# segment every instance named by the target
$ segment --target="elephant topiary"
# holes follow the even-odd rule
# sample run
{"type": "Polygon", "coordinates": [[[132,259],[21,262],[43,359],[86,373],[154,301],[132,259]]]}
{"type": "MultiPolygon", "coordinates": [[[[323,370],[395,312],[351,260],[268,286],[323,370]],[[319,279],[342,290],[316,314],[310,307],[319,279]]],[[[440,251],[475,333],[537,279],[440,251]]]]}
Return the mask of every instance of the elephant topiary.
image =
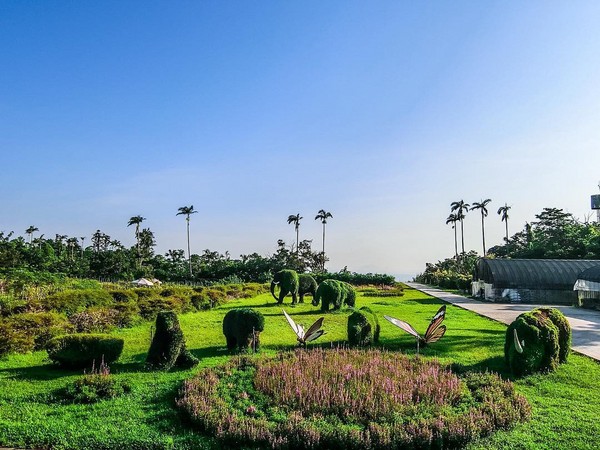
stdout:
{"type": "Polygon", "coordinates": [[[199,360],[195,357],[187,350],[183,333],[180,326],[177,316],[173,311],[162,311],[157,314],[156,323],[156,330],[147,356],[146,363],[147,367],[151,369],[166,370],[176,367],[187,369],[192,367],[198,364],[199,360]]]}
{"type": "Polygon", "coordinates": [[[505,343],[505,361],[515,376],[525,375],[537,372],[547,372],[555,370],[560,363],[566,362],[570,350],[571,338],[571,330],[568,321],[559,310],[552,308],[538,308],[520,315],[507,329],[505,343]]]}
{"type": "Polygon", "coordinates": [[[310,294],[314,298],[317,288],[317,283],[315,279],[309,274],[299,274],[299,303],[304,303],[304,294],[310,294]]]}
{"type": "Polygon", "coordinates": [[[237,346],[240,351],[244,351],[250,347],[254,350],[258,349],[260,343],[259,338],[260,332],[264,331],[264,316],[259,312],[250,308],[237,308],[229,311],[225,316],[223,322],[223,332],[226,338],[227,346],[228,350],[232,350],[237,346]]]}
{"type": "Polygon", "coordinates": [[[379,341],[380,327],[377,317],[369,307],[362,307],[361,309],[353,312],[348,318],[347,332],[348,334],[348,341],[351,346],[364,346],[371,345],[379,341]]]}
{"type": "Polygon", "coordinates": [[[339,310],[343,304],[353,307],[355,304],[356,292],[352,286],[345,282],[331,279],[327,279],[320,283],[313,298],[312,305],[317,307],[321,301],[321,312],[327,312],[331,305],[333,310],[339,310]]]}
{"type": "Polygon", "coordinates": [[[292,296],[292,305],[296,305],[299,288],[299,277],[296,271],[288,269],[284,269],[275,273],[272,280],[270,288],[271,293],[277,302],[279,304],[283,303],[283,300],[286,295],[291,294],[292,296]],[[275,287],[278,284],[280,288],[279,297],[275,297],[275,287]]]}

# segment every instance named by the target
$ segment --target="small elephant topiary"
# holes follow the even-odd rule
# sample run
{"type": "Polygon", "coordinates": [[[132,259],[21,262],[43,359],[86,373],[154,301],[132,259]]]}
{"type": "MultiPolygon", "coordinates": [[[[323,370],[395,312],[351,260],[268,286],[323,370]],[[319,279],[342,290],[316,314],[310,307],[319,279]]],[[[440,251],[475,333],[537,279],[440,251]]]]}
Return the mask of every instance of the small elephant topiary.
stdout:
{"type": "Polygon", "coordinates": [[[304,303],[304,294],[310,294],[314,298],[318,286],[316,281],[311,274],[299,274],[299,303],[304,303]]]}
{"type": "Polygon", "coordinates": [[[566,362],[570,351],[571,341],[571,328],[566,318],[557,308],[538,308],[520,315],[507,329],[504,349],[506,362],[512,372],[516,377],[537,372],[549,372],[555,370],[560,363],[566,362]]]}
{"type": "Polygon", "coordinates": [[[275,273],[272,280],[270,288],[271,293],[277,302],[279,304],[283,303],[283,300],[286,295],[291,294],[292,298],[292,305],[296,305],[299,288],[299,277],[296,271],[289,269],[284,269],[275,273]],[[280,288],[279,297],[275,297],[275,287],[278,284],[280,288]]]}
{"type": "Polygon", "coordinates": [[[258,350],[260,343],[259,338],[260,332],[264,331],[264,316],[259,312],[250,308],[237,308],[229,311],[225,316],[223,322],[223,332],[225,336],[228,350],[232,350],[237,346],[240,351],[245,351],[250,347],[254,350],[258,350]]]}
{"type": "Polygon", "coordinates": [[[328,312],[331,305],[333,310],[338,310],[344,304],[353,308],[355,304],[356,292],[352,286],[345,282],[331,279],[327,279],[320,283],[313,298],[312,305],[317,307],[321,301],[321,312],[328,312]]]}
{"type": "Polygon", "coordinates": [[[156,323],[156,328],[146,360],[146,364],[148,368],[158,370],[169,370],[174,367],[187,369],[197,365],[199,361],[187,350],[183,333],[176,314],[171,311],[162,311],[157,314],[156,323]]]}
{"type": "Polygon", "coordinates": [[[377,317],[369,307],[362,307],[361,309],[353,312],[348,318],[347,332],[348,334],[348,341],[351,346],[366,346],[374,344],[379,341],[380,327],[377,317]]]}

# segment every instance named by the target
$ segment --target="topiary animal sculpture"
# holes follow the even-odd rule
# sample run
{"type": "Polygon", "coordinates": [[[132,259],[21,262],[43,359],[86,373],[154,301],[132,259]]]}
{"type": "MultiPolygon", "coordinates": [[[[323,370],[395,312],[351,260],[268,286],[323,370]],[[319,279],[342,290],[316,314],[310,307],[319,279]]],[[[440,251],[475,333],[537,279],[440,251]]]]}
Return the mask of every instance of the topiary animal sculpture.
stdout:
{"type": "Polygon", "coordinates": [[[349,344],[352,346],[364,346],[371,345],[379,341],[380,327],[377,317],[369,307],[362,307],[361,309],[353,312],[348,318],[347,331],[349,344]]]}
{"type": "Polygon", "coordinates": [[[176,314],[171,311],[162,311],[157,314],[156,323],[156,329],[148,354],[146,361],[147,367],[151,369],[164,370],[169,370],[174,367],[186,368],[190,368],[198,364],[199,360],[187,350],[183,333],[176,314]]]}
{"type": "Polygon", "coordinates": [[[520,315],[507,329],[504,349],[505,355],[505,361],[515,376],[520,376],[538,372],[549,372],[555,370],[559,364],[567,361],[571,343],[571,330],[568,321],[560,311],[554,308],[538,308],[520,315]]]}
{"type": "Polygon", "coordinates": [[[296,271],[288,269],[284,269],[275,273],[272,280],[270,288],[271,293],[277,302],[279,304],[283,303],[283,300],[286,295],[291,294],[292,296],[292,305],[297,304],[297,297],[299,290],[299,277],[296,271]],[[280,288],[279,297],[275,297],[275,287],[278,284],[280,288]]]}
{"type": "Polygon", "coordinates": [[[318,285],[315,279],[309,274],[299,274],[299,303],[304,303],[304,294],[310,294],[314,299],[318,285]]]}
{"type": "Polygon", "coordinates": [[[223,322],[223,332],[225,336],[228,350],[232,350],[237,346],[240,351],[244,351],[251,347],[255,352],[259,347],[260,342],[259,339],[260,332],[264,331],[264,316],[259,312],[250,308],[237,308],[229,311],[225,316],[223,322]]]}
{"type": "Polygon", "coordinates": [[[331,304],[333,310],[339,310],[343,304],[353,307],[355,304],[356,292],[352,286],[345,282],[331,279],[327,279],[320,283],[313,298],[312,305],[317,307],[321,301],[321,312],[328,312],[331,304]]]}

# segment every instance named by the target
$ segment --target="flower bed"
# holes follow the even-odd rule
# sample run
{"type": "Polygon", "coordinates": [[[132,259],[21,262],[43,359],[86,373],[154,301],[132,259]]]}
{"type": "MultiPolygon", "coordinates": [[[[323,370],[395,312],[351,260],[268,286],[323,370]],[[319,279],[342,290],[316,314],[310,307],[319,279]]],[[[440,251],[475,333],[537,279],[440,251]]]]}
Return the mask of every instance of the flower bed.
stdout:
{"type": "Polygon", "coordinates": [[[328,350],[314,350],[288,353],[269,359],[236,358],[224,366],[206,369],[183,384],[178,403],[195,425],[217,437],[222,444],[233,446],[245,445],[278,448],[359,448],[363,449],[412,448],[444,448],[459,447],[473,439],[510,426],[530,417],[530,407],[523,397],[515,393],[512,384],[494,375],[474,373],[459,377],[438,362],[375,350],[366,351],[342,349],[328,350]]]}

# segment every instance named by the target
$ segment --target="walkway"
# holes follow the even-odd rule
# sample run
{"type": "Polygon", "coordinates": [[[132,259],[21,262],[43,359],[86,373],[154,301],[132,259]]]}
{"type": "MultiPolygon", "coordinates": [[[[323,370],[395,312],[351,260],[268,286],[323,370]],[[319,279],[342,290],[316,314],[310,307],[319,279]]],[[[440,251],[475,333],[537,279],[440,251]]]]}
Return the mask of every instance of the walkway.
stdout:
{"type": "MultiPolygon", "coordinates": [[[[543,305],[525,304],[516,304],[485,302],[468,298],[416,283],[406,283],[407,285],[439,299],[457,306],[474,312],[478,314],[509,325],[521,313],[543,305]]],[[[551,305],[563,312],[568,319],[572,329],[572,349],[580,353],[600,361],[600,312],[576,307],[558,305],[551,305]]]]}

